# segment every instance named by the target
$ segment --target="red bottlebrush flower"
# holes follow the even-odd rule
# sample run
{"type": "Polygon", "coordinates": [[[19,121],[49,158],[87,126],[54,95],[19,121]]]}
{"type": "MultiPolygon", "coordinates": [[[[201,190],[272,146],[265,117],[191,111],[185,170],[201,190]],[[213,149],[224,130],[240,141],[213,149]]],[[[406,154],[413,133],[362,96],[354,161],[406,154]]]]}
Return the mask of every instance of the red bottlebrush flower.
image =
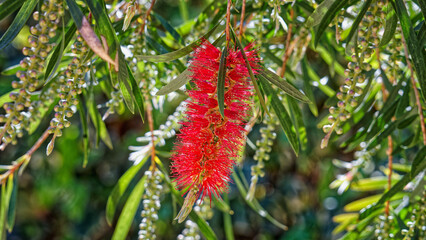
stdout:
{"type": "MultiPolygon", "coordinates": [[[[190,98],[187,102],[186,119],[183,123],[172,158],[172,175],[177,183],[178,189],[188,189],[188,193],[181,211],[178,216],[180,223],[189,214],[196,199],[213,195],[220,198],[220,194],[227,190],[235,160],[244,143],[245,133],[244,128],[250,107],[252,92],[252,87],[248,78],[249,74],[240,50],[229,49],[226,61],[225,94],[224,102],[225,106],[224,119],[220,114],[217,97],[217,81],[220,61],[221,51],[206,41],[195,51],[190,68],[192,79],[196,86],[194,90],[188,91],[190,98]]],[[[255,50],[250,50],[251,45],[244,49],[252,69],[257,69],[258,60],[255,50]]]]}

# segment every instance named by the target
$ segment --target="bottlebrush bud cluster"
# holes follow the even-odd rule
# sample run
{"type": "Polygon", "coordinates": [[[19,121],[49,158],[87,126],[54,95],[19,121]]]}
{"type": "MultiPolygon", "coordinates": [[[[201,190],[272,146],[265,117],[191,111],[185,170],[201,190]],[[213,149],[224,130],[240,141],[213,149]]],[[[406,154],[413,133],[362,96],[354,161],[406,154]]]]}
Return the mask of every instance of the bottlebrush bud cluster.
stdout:
{"type": "Polygon", "coordinates": [[[352,54],[351,59],[345,72],[345,76],[346,78],[344,84],[340,86],[339,91],[336,96],[338,100],[337,106],[332,106],[329,110],[330,114],[328,118],[329,124],[324,125],[323,128],[324,133],[328,133],[321,143],[322,148],[327,146],[331,132],[335,131],[338,135],[343,134],[343,125],[352,115],[352,113],[358,105],[359,97],[362,96],[367,79],[369,81],[371,80],[367,78],[367,73],[373,68],[369,63],[371,57],[375,51],[379,44],[378,33],[382,26],[383,11],[381,9],[386,3],[382,0],[381,0],[371,4],[369,10],[362,19],[357,32],[357,45],[351,48],[352,54]]]}
{"type": "MultiPolygon", "coordinates": [[[[244,128],[251,104],[252,88],[248,79],[249,73],[240,50],[228,49],[228,54],[226,60],[225,92],[224,96],[224,117],[221,116],[218,106],[217,93],[217,85],[221,51],[208,42],[206,40],[194,53],[190,69],[195,86],[193,90],[188,91],[189,98],[187,105],[186,115],[177,142],[173,156],[172,173],[176,180],[178,188],[189,190],[187,198],[192,198],[186,207],[191,208],[196,199],[200,197],[215,195],[217,197],[227,189],[234,162],[245,142],[245,132],[244,128]]],[[[258,60],[256,52],[249,46],[244,49],[252,69],[257,69],[258,60]]]]}
{"type": "Polygon", "coordinates": [[[41,104],[39,99],[34,100],[31,97],[35,91],[39,89],[44,83],[42,76],[48,55],[52,51],[54,44],[49,41],[56,36],[58,25],[64,12],[62,8],[62,2],[58,0],[50,0],[48,1],[40,1],[41,5],[40,12],[36,11],[33,14],[33,19],[38,23],[30,28],[31,35],[28,38],[29,47],[24,47],[22,51],[26,57],[20,62],[20,66],[23,70],[17,72],[16,77],[20,80],[12,81],[12,87],[17,90],[10,93],[10,102],[3,105],[6,114],[0,114],[0,149],[4,149],[9,143],[17,144],[17,137],[22,137],[25,130],[29,130],[30,124],[38,119],[40,114],[37,105],[41,104]]]}

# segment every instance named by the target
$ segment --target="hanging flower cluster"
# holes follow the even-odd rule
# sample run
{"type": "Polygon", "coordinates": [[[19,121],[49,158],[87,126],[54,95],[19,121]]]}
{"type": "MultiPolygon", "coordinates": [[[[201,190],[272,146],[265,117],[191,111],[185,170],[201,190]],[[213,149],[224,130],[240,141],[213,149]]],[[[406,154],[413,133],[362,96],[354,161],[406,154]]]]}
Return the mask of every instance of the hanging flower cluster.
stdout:
{"type": "MultiPolygon", "coordinates": [[[[195,201],[201,196],[201,200],[206,195],[211,198],[212,194],[217,197],[227,189],[234,162],[244,144],[245,134],[244,128],[250,107],[250,99],[252,95],[252,87],[248,79],[249,73],[240,50],[229,49],[226,59],[225,91],[224,104],[224,118],[220,114],[217,97],[217,85],[221,51],[208,42],[206,40],[194,53],[190,70],[192,74],[192,79],[196,86],[193,90],[188,91],[190,98],[187,102],[186,116],[181,129],[172,159],[172,174],[176,179],[178,188],[187,190],[188,194],[181,212],[178,216],[180,223],[189,214],[195,201]]],[[[256,69],[259,61],[255,50],[251,50],[251,45],[244,49],[252,69],[256,69]]]]}

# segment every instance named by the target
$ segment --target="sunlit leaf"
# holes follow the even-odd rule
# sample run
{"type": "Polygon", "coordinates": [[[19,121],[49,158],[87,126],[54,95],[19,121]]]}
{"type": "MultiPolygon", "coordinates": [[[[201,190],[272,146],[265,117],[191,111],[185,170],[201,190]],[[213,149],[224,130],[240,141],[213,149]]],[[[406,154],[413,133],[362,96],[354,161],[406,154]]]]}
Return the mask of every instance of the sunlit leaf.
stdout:
{"type": "Polygon", "coordinates": [[[156,94],[157,95],[165,95],[177,90],[188,82],[190,79],[191,74],[190,67],[189,67],[186,69],[175,78],[172,80],[166,85],[161,88],[156,94]]]}
{"type": "Polygon", "coordinates": [[[136,214],[138,207],[141,202],[141,197],[145,189],[145,182],[147,177],[145,174],[139,181],[135,187],[132,191],[124,206],[117,223],[115,230],[111,239],[114,240],[125,240],[136,214]]]}
{"type": "Polygon", "coordinates": [[[217,85],[217,91],[218,105],[221,116],[222,114],[222,119],[225,115],[224,114],[225,88],[226,67],[227,51],[227,47],[224,47],[224,48],[221,55],[219,66],[218,76],[217,85]]]}
{"type": "MultiPolygon", "coordinates": [[[[26,0],[17,14],[9,27],[0,39],[0,50],[4,48],[9,45],[18,34],[31,15],[35,7],[39,1],[37,0],[26,0]]],[[[7,5],[3,4],[0,7],[3,7],[2,8],[7,5]]]]}
{"type": "Polygon", "coordinates": [[[134,178],[135,176],[146,162],[149,156],[149,154],[147,154],[138,164],[131,167],[121,176],[116,185],[115,185],[108,198],[106,208],[106,217],[107,223],[111,226],[113,222],[115,213],[116,213],[118,205],[122,199],[123,195],[127,189],[130,183],[134,178]]]}

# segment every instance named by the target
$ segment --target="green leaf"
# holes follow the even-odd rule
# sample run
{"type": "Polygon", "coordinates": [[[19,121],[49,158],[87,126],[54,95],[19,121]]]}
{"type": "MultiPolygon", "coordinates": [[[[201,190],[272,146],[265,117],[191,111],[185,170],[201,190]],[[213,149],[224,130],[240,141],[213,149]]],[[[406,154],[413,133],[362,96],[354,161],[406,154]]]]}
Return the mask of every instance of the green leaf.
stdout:
{"type": "Polygon", "coordinates": [[[278,87],[290,96],[298,100],[303,102],[310,103],[310,100],[293,86],[291,84],[284,80],[276,74],[271,71],[267,69],[262,69],[259,73],[259,75],[270,82],[278,87]]]}
{"type": "Polygon", "coordinates": [[[364,17],[365,14],[369,8],[372,2],[372,0],[368,0],[366,1],[365,1],[360,12],[358,13],[356,18],[351,27],[351,29],[346,39],[346,43],[350,43],[348,42],[351,41],[356,31],[358,31],[358,27],[360,23],[364,17]]]}
{"type": "Polygon", "coordinates": [[[82,98],[80,95],[78,104],[77,106],[79,113],[81,121],[82,131],[83,145],[84,153],[83,168],[85,168],[86,167],[88,162],[89,146],[89,140],[88,121],[88,117],[84,108],[82,98]]]}
{"type": "MultiPolygon", "coordinates": [[[[350,203],[344,206],[344,210],[348,212],[357,211],[359,211],[364,208],[378,201],[382,196],[382,194],[378,194],[376,195],[375,195],[367,197],[357,200],[353,201],[350,203]]],[[[407,194],[403,193],[399,193],[391,198],[390,201],[391,201],[397,200],[402,198],[407,194]]]]}
{"type": "Polygon", "coordinates": [[[196,41],[192,43],[187,46],[175,51],[159,55],[135,55],[136,58],[140,60],[150,61],[155,62],[167,62],[175,60],[187,55],[192,52],[196,48],[202,44],[203,40],[203,39],[207,39],[219,26],[219,24],[215,26],[208,32],[199,39],[196,41]]]}
{"type": "MultiPolygon", "coordinates": [[[[38,0],[26,0],[19,11],[16,16],[15,16],[13,21],[0,40],[0,50],[4,48],[10,44],[13,41],[29,18],[35,7],[38,2],[38,0]]],[[[1,7],[4,7],[2,3],[1,7]]]]}
{"type": "Polygon", "coordinates": [[[108,198],[106,208],[106,218],[107,222],[111,227],[114,217],[116,210],[117,212],[117,207],[118,205],[129,185],[132,180],[146,162],[149,156],[149,154],[148,154],[136,165],[134,165],[127,170],[120,178],[117,183],[114,187],[111,193],[108,198]]]}
{"type": "Polygon", "coordinates": [[[422,91],[423,99],[426,100],[426,64],[424,56],[425,51],[423,47],[418,42],[417,37],[412,24],[406,8],[402,0],[396,0],[391,2],[395,9],[398,17],[400,21],[403,34],[406,41],[408,50],[412,58],[420,86],[422,91]]]}
{"type": "Polygon", "coordinates": [[[104,121],[102,121],[102,118],[96,106],[96,104],[94,100],[93,94],[92,92],[88,102],[88,111],[93,124],[94,125],[97,132],[97,134],[98,138],[102,139],[102,140],[108,148],[113,149],[113,145],[107,129],[104,121]]]}
{"type": "MultiPolygon", "coordinates": [[[[66,48],[75,35],[76,29],[77,29],[75,24],[72,24],[65,34],[62,35],[62,38],[60,42],[53,52],[48,62],[45,72],[46,84],[45,82],[46,85],[50,78],[51,79],[58,66],[61,61],[63,54],[64,49],[66,48]]],[[[62,30],[65,31],[65,29],[62,30]]]]}
{"type": "Polygon", "coordinates": [[[388,7],[388,12],[386,18],[385,26],[383,35],[381,40],[380,41],[379,47],[383,47],[383,46],[387,45],[394,36],[398,22],[398,19],[394,11],[393,12],[393,8],[388,7]]]}
{"type": "Polygon", "coordinates": [[[9,180],[9,181],[13,181],[13,185],[11,194],[10,199],[7,216],[7,228],[9,233],[12,232],[14,225],[15,221],[16,209],[17,198],[18,188],[18,182],[17,184],[18,177],[14,174],[12,174],[9,180]]]}
{"type": "MultiPolygon", "coordinates": [[[[140,115],[143,123],[144,119],[144,103],[142,93],[131,71],[129,66],[124,62],[127,68],[128,76],[129,76],[128,81],[129,79],[132,90],[132,97],[140,115]]],[[[125,59],[121,52],[119,53],[123,58],[119,58],[120,62],[121,61],[125,59]]]]}
{"type": "MultiPolygon", "coordinates": [[[[228,240],[232,240],[236,239],[234,237],[232,220],[231,216],[229,212],[224,212],[223,215],[223,222],[225,233],[226,239],[228,240]]],[[[226,192],[223,197],[225,202],[229,205],[229,202],[228,195],[226,192]]]]}
{"type": "Polygon", "coordinates": [[[254,210],[257,214],[263,218],[267,219],[270,222],[277,227],[284,230],[288,230],[288,227],[278,221],[271,216],[259,203],[256,199],[251,200],[253,201],[248,201],[246,198],[247,194],[247,190],[243,183],[242,184],[242,180],[244,181],[244,179],[239,179],[241,178],[234,172],[232,173],[232,177],[242,197],[248,206],[254,210]]]}
{"type": "MultiPolygon", "coordinates": [[[[395,121],[390,122],[390,123],[385,125],[383,129],[380,129],[381,132],[369,142],[367,149],[367,150],[371,150],[372,149],[378,145],[382,143],[382,141],[386,139],[386,137],[387,137],[392,134],[393,131],[395,131],[399,124],[401,122],[406,118],[408,114],[407,114],[405,115],[404,115],[395,121]]],[[[416,116],[418,114],[414,114],[415,117],[416,116]]]]}
{"type": "Polygon", "coordinates": [[[129,85],[127,84],[126,86],[127,80],[120,80],[127,77],[122,73],[121,77],[120,74],[118,75],[119,81],[119,86],[124,99],[124,101],[126,104],[126,105],[131,113],[134,114],[134,104],[131,93],[132,91],[129,85]]]}
{"type": "Polygon", "coordinates": [[[136,214],[136,212],[141,201],[145,187],[146,175],[144,175],[139,181],[131,193],[125,205],[124,206],[119,218],[112,237],[112,240],[125,240],[136,214]]]}
{"type": "Polygon", "coordinates": [[[218,76],[217,85],[217,92],[218,104],[219,110],[223,118],[225,117],[224,112],[225,92],[225,85],[226,71],[227,47],[224,47],[224,48],[221,55],[219,66],[218,76]]]}
{"type": "Polygon", "coordinates": [[[395,117],[398,119],[403,116],[407,114],[406,111],[407,106],[409,106],[409,98],[411,87],[410,81],[408,81],[407,80],[406,85],[402,90],[403,90],[403,94],[399,102],[395,112],[395,117]]]}
{"type": "Polygon", "coordinates": [[[1,20],[13,13],[27,0],[6,0],[1,4],[0,5],[0,20],[1,20]]]}
{"type": "Polygon", "coordinates": [[[335,17],[338,12],[346,5],[349,0],[328,0],[325,2],[333,2],[331,3],[327,3],[327,6],[324,7],[320,9],[316,9],[313,14],[318,10],[321,17],[317,20],[321,19],[321,20],[316,30],[314,38],[314,45],[317,46],[321,37],[331,22],[335,17]]]}
{"type": "Polygon", "coordinates": [[[423,146],[423,147],[417,154],[413,161],[413,163],[411,167],[411,177],[413,178],[422,171],[426,168],[426,146],[423,146]]]}
{"type": "Polygon", "coordinates": [[[12,66],[11,66],[5,69],[1,72],[1,75],[8,76],[14,75],[19,71],[21,71],[26,70],[19,65],[21,64],[17,64],[12,66]]]}
{"type": "Polygon", "coordinates": [[[299,142],[297,138],[297,136],[293,128],[292,127],[292,122],[290,117],[287,111],[278,97],[272,87],[268,82],[263,76],[262,74],[258,76],[266,95],[270,96],[271,98],[271,103],[272,107],[278,118],[286,136],[290,143],[290,144],[294,151],[296,155],[297,156],[299,152],[299,142]]]}
{"type": "Polygon", "coordinates": [[[7,181],[1,185],[1,189],[0,216],[0,233],[3,237],[0,239],[6,239],[5,234],[6,236],[6,229],[8,221],[9,209],[9,207],[13,190],[14,186],[14,178],[15,178],[14,174],[11,174],[7,179],[7,181]]]}
{"type": "Polygon", "coordinates": [[[399,97],[398,91],[401,89],[402,83],[403,83],[405,79],[401,78],[396,86],[394,86],[389,95],[388,98],[383,107],[380,111],[377,117],[375,117],[370,125],[366,130],[368,133],[365,140],[370,140],[374,137],[382,130],[386,123],[388,123],[391,119],[395,112],[398,105],[399,97]]]}
{"type": "Polygon", "coordinates": [[[11,92],[12,93],[16,93],[20,90],[13,90],[11,91],[6,93],[1,96],[0,97],[0,106],[3,106],[4,104],[5,103],[10,102],[12,101],[10,97],[11,92]]]}
{"type": "Polygon", "coordinates": [[[287,98],[288,105],[290,112],[290,114],[292,118],[292,120],[297,131],[296,130],[297,137],[300,141],[301,146],[302,150],[306,150],[307,140],[307,133],[302,114],[302,112],[296,100],[292,98],[288,97],[287,98]]]}
{"type": "Polygon", "coordinates": [[[307,98],[309,99],[310,103],[309,102],[309,107],[313,115],[317,117],[318,115],[318,111],[314,96],[310,79],[309,75],[308,66],[307,68],[308,63],[306,59],[307,58],[303,58],[301,62],[301,64],[303,79],[304,84],[303,85],[303,89],[305,93],[307,98]]]}
{"type": "Polygon", "coordinates": [[[163,17],[156,13],[152,13],[153,16],[159,20],[164,27],[171,35],[176,41],[180,43],[182,42],[182,38],[178,32],[172,27],[168,21],[163,18],[163,17]]]}
{"type": "Polygon", "coordinates": [[[189,67],[186,69],[175,78],[169,82],[169,83],[162,87],[156,94],[157,96],[161,95],[165,95],[177,90],[184,85],[191,79],[190,77],[192,73],[190,70],[191,67],[189,67]]]}
{"type": "Polygon", "coordinates": [[[337,0],[323,0],[308,18],[305,24],[306,24],[306,27],[309,28],[313,27],[319,24],[326,15],[330,8],[334,3],[337,0]]]}
{"type": "MultiPolygon", "coordinates": [[[[361,192],[368,191],[382,190],[386,189],[388,181],[388,177],[386,176],[380,176],[378,177],[364,178],[356,181],[351,184],[350,189],[356,191],[363,191],[361,192]]],[[[397,179],[392,179],[392,183],[394,183],[399,180],[397,179]]]]}

